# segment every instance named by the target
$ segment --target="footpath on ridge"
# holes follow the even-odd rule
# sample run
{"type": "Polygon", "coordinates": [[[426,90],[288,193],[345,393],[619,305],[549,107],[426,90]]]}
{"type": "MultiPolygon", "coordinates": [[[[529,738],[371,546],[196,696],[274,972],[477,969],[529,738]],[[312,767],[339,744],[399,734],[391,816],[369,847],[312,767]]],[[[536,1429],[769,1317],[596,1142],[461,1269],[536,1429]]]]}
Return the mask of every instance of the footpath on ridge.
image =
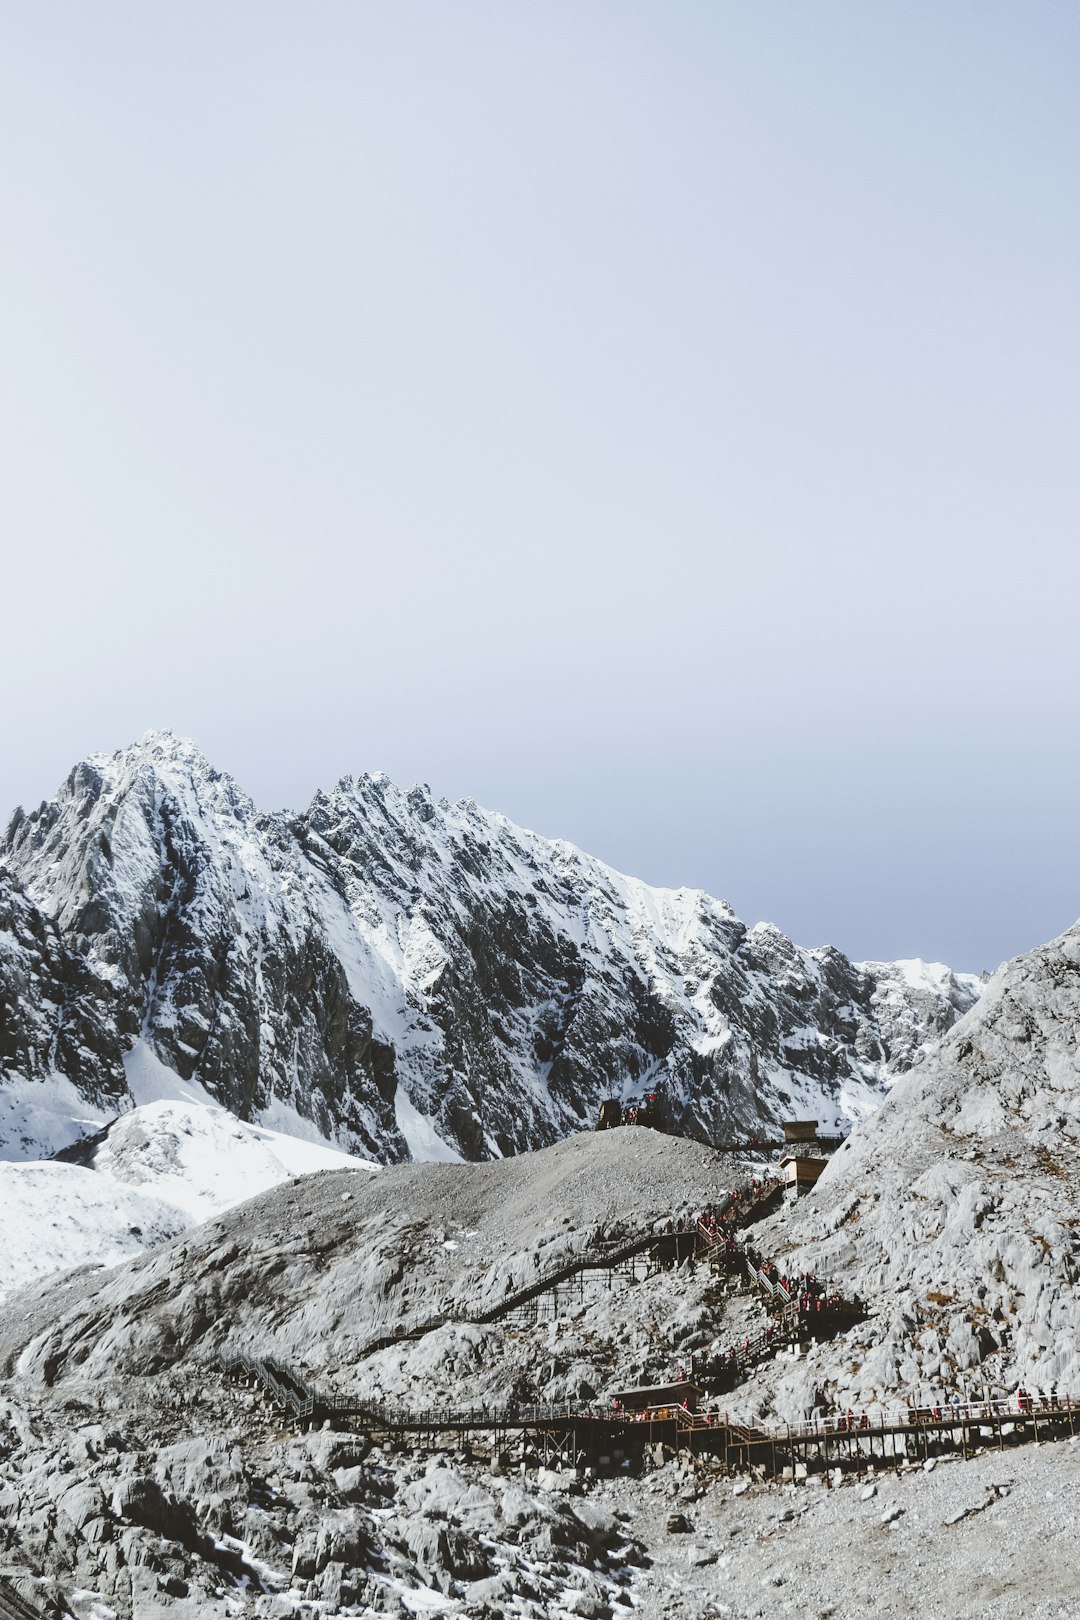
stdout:
{"type": "MultiPolygon", "coordinates": [[[[739,1424],[713,1406],[698,1410],[672,1393],[636,1410],[557,1403],[459,1409],[397,1407],[323,1392],[278,1358],[236,1349],[223,1354],[218,1365],[226,1375],[263,1391],[285,1417],[302,1425],[359,1429],[368,1435],[458,1445],[470,1437],[486,1437],[494,1454],[507,1454],[513,1437],[520,1441],[523,1460],[603,1466],[632,1459],[657,1443],[716,1455],[730,1471],[752,1469],[762,1475],[804,1472],[876,1458],[895,1463],[954,1450],[965,1455],[979,1447],[1080,1433],[1080,1404],[1067,1396],[1036,1401],[1022,1393],[1014,1410],[1007,1401],[943,1405],[856,1417],[852,1411],[774,1430],[739,1424]]],[[[866,1315],[864,1303],[827,1287],[816,1275],[784,1276],[736,1233],[771,1210],[784,1195],[783,1182],[765,1175],[752,1177],[692,1222],[671,1220],[610,1243],[594,1245],[483,1311],[439,1314],[372,1339],[359,1350],[358,1361],[394,1344],[409,1343],[451,1323],[490,1324],[514,1315],[588,1271],[613,1271],[645,1253],[655,1270],[700,1258],[718,1270],[742,1276],[764,1294],[775,1312],[763,1331],[714,1356],[692,1358],[687,1376],[696,1389],[713,1396],[737,1387],[756,1364],[810,1340],[835,1336],[866,1315]]],[[[677,1382],[659,1389],[688,1389],[686,1369],[677,1382]]]]}

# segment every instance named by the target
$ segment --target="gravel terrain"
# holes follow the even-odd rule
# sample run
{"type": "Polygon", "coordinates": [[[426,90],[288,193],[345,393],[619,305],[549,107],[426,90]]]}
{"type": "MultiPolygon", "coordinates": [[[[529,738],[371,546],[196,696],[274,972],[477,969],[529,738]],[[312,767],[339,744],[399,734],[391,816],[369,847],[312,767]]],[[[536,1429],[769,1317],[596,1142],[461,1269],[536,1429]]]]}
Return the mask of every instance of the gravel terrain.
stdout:
{"type": "Polygon", "coordinates": [[[707,1473],[670,1465],[642,1481],[627,1481],[599,1493],[615,1511],[626,1511],[625,1528],[644,1544],[654,1562],[635,1588],[641,1620],[705,1620],[705,1616],[762,1617],[918,1617],[922,1620],[1043,1620],[1080,1614],[1080,1441],[988,1453],[965,1462],[939,1461],[932,1469],[849,1476],[838,1489],[826,1483],[754,1486],[738,1497],[731,1482],[709,1483],[707,1473]],[[664,1528],[673,1513],[683,1513],[692,1528],[672,1535],[664,1528]]]}

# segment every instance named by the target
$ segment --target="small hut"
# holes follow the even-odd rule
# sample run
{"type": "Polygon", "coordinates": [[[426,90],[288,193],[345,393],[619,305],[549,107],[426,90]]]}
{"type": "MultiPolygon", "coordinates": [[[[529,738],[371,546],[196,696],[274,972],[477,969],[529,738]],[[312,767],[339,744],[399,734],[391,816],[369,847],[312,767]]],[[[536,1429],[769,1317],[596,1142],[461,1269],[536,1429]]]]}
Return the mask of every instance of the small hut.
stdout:
{"type": "Polygon", "coordinates": [[[800,1152],[811,1152],[816,1148],[818,1136],[818,1120],[808,1120],[788,1121],[783,1124],[785,1151],[800,1152]]]}
{"type": "Polygon", "coordinates": [[[813,1188],[829,1161],[818,1139],[818,1120],[786,1121],[783,1126],[785,1144],[780,1156],[780,1166],[787,1193],[791,1196],[798,1196],[813,1188]]]}

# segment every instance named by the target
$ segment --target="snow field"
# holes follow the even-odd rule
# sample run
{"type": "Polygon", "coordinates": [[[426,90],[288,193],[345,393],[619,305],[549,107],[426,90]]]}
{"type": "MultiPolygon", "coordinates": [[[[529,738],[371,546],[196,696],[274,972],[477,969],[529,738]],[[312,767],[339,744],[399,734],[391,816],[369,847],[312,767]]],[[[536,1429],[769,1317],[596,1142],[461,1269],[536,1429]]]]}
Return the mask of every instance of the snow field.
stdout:
{"type": "Polygon", "coordinates": [[[93,1158],[93,1168],[58,1162],[0,1162],[0,1224],[5,1240],[0,1256],[0,1299],[12,1290],[57,1271],[88,1264],[106,1267],[153,1247],[178,1233],[290,1179],[324,1170],[361,1169],[374,1173],[379,1168],[320,1143],[239,1121],[224,1109],[191,1096],[188,1100],[160,1098],[137,1107],[115,1122],[93,1158]]]}

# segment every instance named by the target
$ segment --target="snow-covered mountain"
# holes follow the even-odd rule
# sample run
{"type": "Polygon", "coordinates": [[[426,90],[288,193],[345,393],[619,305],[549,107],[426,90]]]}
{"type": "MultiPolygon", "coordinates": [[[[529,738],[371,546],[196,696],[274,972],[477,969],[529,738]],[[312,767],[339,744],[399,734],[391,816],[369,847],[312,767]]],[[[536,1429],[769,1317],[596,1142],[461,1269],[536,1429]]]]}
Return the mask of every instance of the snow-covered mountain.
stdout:
{"type": "Polygon", "coordinates": [[[133,747],[78,764],[53,800],[14,816],[0,844],[0,1141],[10,1158],[53,1151],[140,1099],[139,1076],[160,1064],[244,1120],[324,1140],[373,1159],[484,1157],[545,1145],[591,1122],[601,1097],[659,1091],[680,1129],[715,1140],[759,1131],[792,1114],[863,1118],[897,1076],[976,1001],[976,979],[923,963],[853,964],[834,948],[801,949],[767,923],[747,928],[726,903],[691,889],[661,890],[621,875],[566,843],[541,838],[470,802],[436,803],[423,786],[403,793],[382,775],[345,778],[301,815],[264,814],[190,743],[154,732],[133,747]]]}

